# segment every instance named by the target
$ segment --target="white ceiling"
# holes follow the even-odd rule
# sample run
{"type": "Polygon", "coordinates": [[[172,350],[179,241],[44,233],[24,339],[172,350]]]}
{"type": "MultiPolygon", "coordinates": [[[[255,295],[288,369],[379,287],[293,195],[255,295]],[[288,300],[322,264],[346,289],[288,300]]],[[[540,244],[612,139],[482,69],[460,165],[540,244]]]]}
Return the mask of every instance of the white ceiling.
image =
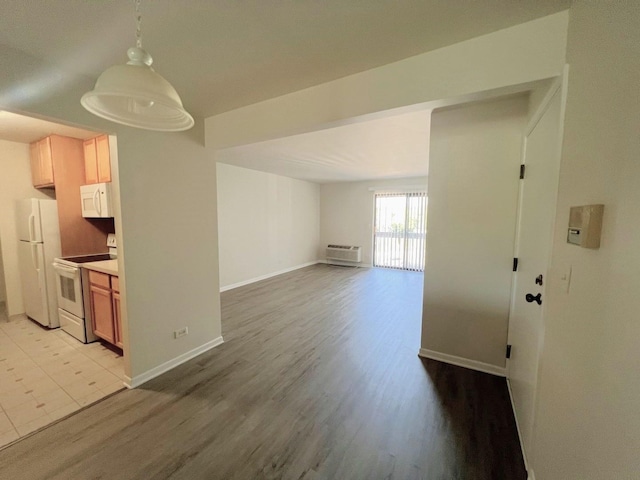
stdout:
{"type": "Polygon", "coordinates": [[[6,111],[0,111],[0,139],[5,140],[22,143],[30,143],[50,135],[55,134],[76,138],[83,139],[91,138],[96,136],[98,132],[78,128],[31,117],[18,114],[6,111]]]}
{"type": "MultiPolygon", "coordinates": [[[[428,176],[431,118],[435,118],[443,112],[453,109],[464,109],[480,104],[490,104],[493,112],[490,116],[484,110],[481,118],[472,109],[470,115],[456,116],[456,121],[440,127],[452,131],[451,138],[455,138],[455,132],[477,127],[482,123],[494,121],[496,117],[519,119],[526,113],[529,91],[522,91],[438,108],[433,111],[427,109],[348,124],[307,133],[220,150],[216,150],[216,161],[237,166],[319,183],[389,179],[428,176]]],[[[544,80],[531,84],[531,90],[539,89],[545,93],[552,82],[544,80]]]]}
{"type": "Polygon", "coordinates": [[[370,179],[397,178],[428,175],[429,127],[430,110],[415,112],[341,126],[217,151],[215,161],[319,183],[370,179]]]}
{"type": "MultiPolygon", "coordinates": [[[[187,109],[198,116],[208,116],[385,64],[563,10],[570,6],[570,0],[295,0],[147,0],[142,3],[144,47],[154,56],[156,70],[172,82],[181,95],[187,109]]],[[[134,43],[135,24],[132,0],[89,1],[85,0],[3,0],[0,18],[0,43],[49,61],[62,69],[95,77],[108,66],[126,61],[126,49],[134,43]]]]}

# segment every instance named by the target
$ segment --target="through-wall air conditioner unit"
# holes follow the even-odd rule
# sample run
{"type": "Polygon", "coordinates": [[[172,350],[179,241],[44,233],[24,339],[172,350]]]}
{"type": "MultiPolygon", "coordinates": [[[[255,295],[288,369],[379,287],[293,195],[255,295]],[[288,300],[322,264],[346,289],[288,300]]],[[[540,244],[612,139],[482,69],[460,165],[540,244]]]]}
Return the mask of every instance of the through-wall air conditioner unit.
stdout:
{"type": "Polygon", "coordinates": [[[326,255],[327,263],[343,265],[361,263],[361,246],[333,245],[328,245],[326,249],[326,255]]]}

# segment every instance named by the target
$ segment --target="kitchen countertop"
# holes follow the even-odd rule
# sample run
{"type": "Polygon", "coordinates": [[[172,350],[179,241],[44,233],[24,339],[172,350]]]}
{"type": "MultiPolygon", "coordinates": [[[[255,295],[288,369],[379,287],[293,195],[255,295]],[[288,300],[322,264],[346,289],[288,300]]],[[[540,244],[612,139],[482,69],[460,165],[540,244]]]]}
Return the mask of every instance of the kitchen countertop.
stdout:
{"type": "Polygon", "coordinates": [[[111,275],[118,276],[118,268],[117,259],[110,259],[112,260],[107,260],[92,262],[83,263],[81,266],[84,268],[111,275]]]}

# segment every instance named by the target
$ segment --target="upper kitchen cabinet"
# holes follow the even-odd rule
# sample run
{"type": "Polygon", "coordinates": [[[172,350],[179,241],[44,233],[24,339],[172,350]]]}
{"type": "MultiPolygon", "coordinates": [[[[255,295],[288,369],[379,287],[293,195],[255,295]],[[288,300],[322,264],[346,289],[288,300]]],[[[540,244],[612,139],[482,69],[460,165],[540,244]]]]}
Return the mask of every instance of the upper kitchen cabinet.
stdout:
{"type": "Polygon", "coordinates": [[[52,153],[51,141],[50,136],[30,144],[31,168],[33,186],[37,188],[50,188],[55,186],[54,167],[52,153]]]}
{"type": "Polygon", "coordinates": [[[101,136],[84,141],[84,154],[85,176],[85,183],[90,184],[111,182],[111,173],[110,158],[109,139],[108,135],[101,135],[101,136]]]}
{"type": "Polygon", "coordinates": [[[82,216],[82,209],[80,192],[81,186],[85,184],[85,158],[83,148],[83,140],[59,135],[51,135],[46,138],[31,144],[31,163],[33,182],[36,188],[54,187],[57,204],[60,230],[61,252],[63,256],[68,256],[107,252],[106,242],[107,234],[114,231],[113,220],[105,219],[98,221],[89,221],[82,216]]]}

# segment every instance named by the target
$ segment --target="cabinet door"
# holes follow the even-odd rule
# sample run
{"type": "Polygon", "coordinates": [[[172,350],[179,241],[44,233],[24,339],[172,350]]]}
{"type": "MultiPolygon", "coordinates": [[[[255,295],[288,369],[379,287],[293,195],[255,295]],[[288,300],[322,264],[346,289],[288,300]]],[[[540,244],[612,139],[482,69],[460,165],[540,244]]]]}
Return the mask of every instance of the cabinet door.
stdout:
{"type": "Polygon", "coordinates": [[[110,289],[105,289],[95,285],[90,285],[91,308],[92,314],[92,322],[93,330],[96,335],[113,344],[115,343],[115,335],[113,315],[113,308],[112,295],[110,289]]]}
{"type": "Polygon", "coordinates": [[[35,142],[30,144],[30,161],[32,180],[32,184],[35,188],[41,183],[40,176],[40,151],[39,142],[35,142]]]}
{"type": "Polygon", "coordinates": [[[113,309],[114,315],[115,337],[115,343],[118,347],[123,348],[122,326],[121,321],[121,311],[120,294],[114,291],[112,295],[113,295],[113,309]]]}
{"type": "Polygon", "coordinates": [[[109,139],[107,135],[103,135],[96,138],[97,161],[98,177],[98,183],[111,182],[110,152],[109,145],[109,139]]]}
{"type": "Polygon", "coordinates": [[[39,153],[40,175],[40,182],[37,186],[45,187],[50,186],[54,186],[54,174],[51,145],[51,139],[48,137],[39,142],[39,153]]]}
{"type": "Polygon", "coordinates": [[[86,184],[93,184],[98,183],[98,169],[97,164],[96,139],[90,139],[83,142],[84,152],[85,178],[86,184]]]}

